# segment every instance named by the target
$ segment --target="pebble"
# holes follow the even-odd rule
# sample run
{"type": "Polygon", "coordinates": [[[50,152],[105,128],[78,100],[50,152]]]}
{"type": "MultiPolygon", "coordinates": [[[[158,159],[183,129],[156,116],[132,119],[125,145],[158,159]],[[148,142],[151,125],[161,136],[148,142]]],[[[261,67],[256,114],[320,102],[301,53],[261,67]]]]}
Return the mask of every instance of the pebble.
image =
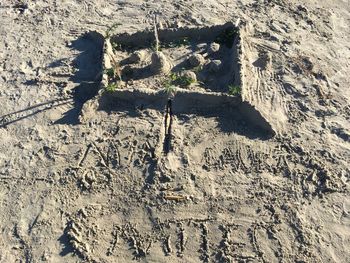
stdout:
{"type": "Polygon", "coordinates": [[[205,43],[201,43],[196,46],[196,51],[202,51],[207,49],[207,44],[205,43]]]}
{"type": "Polygon", "coordinates": [[[199,54],[195,54],[190,57],[189,58],[189,62],[191,66],[196,67],[201,65],[204,64],[205,60],[203,56],[199,54]]]}
{"type": "Polygon", "coordinates": [[[193,82],[197,82],[197,78],[196,74],[192,71],[183,71],[181,74],[181,76],[183,76],[187,78],[192,80],[193,82]]]}
{"type": "Polygon", "coordinates": [[[217,50],[218,52],[220,48],[220,44],[216,43],[212,42],[214,43],[211,43],[207,50],[207,52],[209,55],[217,52],[217,50]]]}

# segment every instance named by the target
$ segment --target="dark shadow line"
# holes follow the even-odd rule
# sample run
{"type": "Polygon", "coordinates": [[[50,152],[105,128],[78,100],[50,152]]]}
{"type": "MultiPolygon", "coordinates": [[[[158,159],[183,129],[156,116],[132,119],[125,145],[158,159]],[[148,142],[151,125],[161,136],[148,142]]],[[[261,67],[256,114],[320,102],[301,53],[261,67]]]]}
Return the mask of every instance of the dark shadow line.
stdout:
{"type": "Polygon", "coordinates": [[[30,110],[38,107],[53,103],[61,101],[66,101],[74,98],[72,97],[70,97],[68,98],[52,100],[47,102],[45,102],[31,106],[27,108],[21,110],[6,114],[2,116],[0,116],[1,120],[3,118],[9,117],[8,116],[16,114],[30,110]]]}
{"type": "Polygon", "coordinates": [[[50,109],[55,108],[59,106],[61,106],[69,103],[71,101],[65,101],[65,102],[50,106],[43,109],[37,110],[31,113],[13,120],[0,124],[0,128],[2,128],[14,123],[18,122],[19,121],[35,115],[41,112],[46,111],[50,109]]]}

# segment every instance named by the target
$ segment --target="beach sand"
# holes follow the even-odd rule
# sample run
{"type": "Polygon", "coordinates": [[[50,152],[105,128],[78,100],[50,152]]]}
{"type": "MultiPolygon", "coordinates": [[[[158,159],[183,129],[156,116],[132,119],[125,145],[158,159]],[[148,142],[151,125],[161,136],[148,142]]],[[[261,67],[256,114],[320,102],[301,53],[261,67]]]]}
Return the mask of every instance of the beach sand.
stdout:
{"type": "Polygon", "coordinates": [[[350,201],[349,197],[350,161],[350,91],[349,86],[350,64],[350,5],[348,0],[321,1],[253,0],[164,1],[116,0],[97,1],[89,0],[19,1],[8,0],[0,2],[0,258],[0,262],[264,262],[350,262],[350,201]],[[111,107],[95,108],[91,106],[98,91],[102,47],[100,42],[87,36],[86,32],[96,31],[102,34],[114,23],[120,23],[116,33],[141,31],[151,27],[155,13],[164,27],[195,26],[210,26],[240,19],[244,40],[243,62],[245,66],[242,99],[254,107],[271,126],[276,135],[268,136],[232,109],[203,112],[182,112],[172,117],[172,149],[166,154],[162,153],[161,139],[164,126],[164,110],[155,108],[141,108],[129,103],[117,103],[111,107]]]}

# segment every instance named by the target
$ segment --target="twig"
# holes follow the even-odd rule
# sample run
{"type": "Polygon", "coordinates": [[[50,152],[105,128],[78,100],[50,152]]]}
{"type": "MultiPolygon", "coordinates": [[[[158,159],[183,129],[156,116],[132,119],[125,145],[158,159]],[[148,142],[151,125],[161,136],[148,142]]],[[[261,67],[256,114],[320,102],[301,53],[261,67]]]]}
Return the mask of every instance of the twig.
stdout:
{"type": "Polygon", "coordinates": [[[112,63],[114,67],[114,75],[117,75],[120,81],[122,81],[121,73],[119,63],[115,60],[114,55],[113,53],[113,55],[109,54],[109,56],[112,60],[112,63]]]}
{"type": "Polygon", "coordinates": [[[158,34],[157,25],[158,21],[157,16],[156,14],[154,17],[154,30],[155,40],[155,44],[156,52],[160,51],[159,50],[159,41],[158,34]]]}
{"type": "Polygon", "coordinates": [[[43,210],[43,207],[41,210],[37,215],[33,221],[31,225],[29,225],[28,230],[28,234],[30,235],[33,229],[37,223],[40,216],[43,210]]]}
{"type": "MultiPolygon", "coordinates": [[[[11,180],[9,181],[16,180],[27,180],[28,178],[23,177],[25,176],[19,177],[2,176],[1,178],[0,176],[0,181],[3,180],[11,180]]],[[[54,181],[50,179],[44,178],[35,178],[33,179],[29,179],[32,181],[44,181],[49,183],[53,183],[54,181]]]]}
{"type": "Polygon", "coordinates": [[[187,199],[185,196],[177,195],[166,195],[163,197],[167,200],[174,201],[183,201],[187,199]]]}
{"type": "Polygon", "coordinates": [[[79,162],[77,167],[79,168],[81,165],[85,160],[91,147],[91,144],[89,144],[86,149],[80,161],[79,162]]]}
{"type": "Polygon", "coordinates": [[[107,30],[105,34],[105,38],[107,38],[107,39],[111,37],[111,35],[112,31],[118,27],[119,26],[123,24],[120,23],[115,23],[111,25],[107,30]]]}

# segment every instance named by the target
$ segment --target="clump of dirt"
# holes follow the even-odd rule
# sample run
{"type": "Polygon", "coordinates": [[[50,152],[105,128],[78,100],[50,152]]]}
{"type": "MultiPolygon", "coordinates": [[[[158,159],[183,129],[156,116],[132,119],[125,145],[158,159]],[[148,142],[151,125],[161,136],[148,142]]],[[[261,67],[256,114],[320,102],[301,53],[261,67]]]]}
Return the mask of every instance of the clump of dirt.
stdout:
{"type": "Polygon", "coordinates": [[[169,61],[163,53],[159,51],[155,52],[154,52],[151,57],[151,63],[150,68],[153,74],[164,74],[168,73],[171,69],[171,65],[169,61]]]}

